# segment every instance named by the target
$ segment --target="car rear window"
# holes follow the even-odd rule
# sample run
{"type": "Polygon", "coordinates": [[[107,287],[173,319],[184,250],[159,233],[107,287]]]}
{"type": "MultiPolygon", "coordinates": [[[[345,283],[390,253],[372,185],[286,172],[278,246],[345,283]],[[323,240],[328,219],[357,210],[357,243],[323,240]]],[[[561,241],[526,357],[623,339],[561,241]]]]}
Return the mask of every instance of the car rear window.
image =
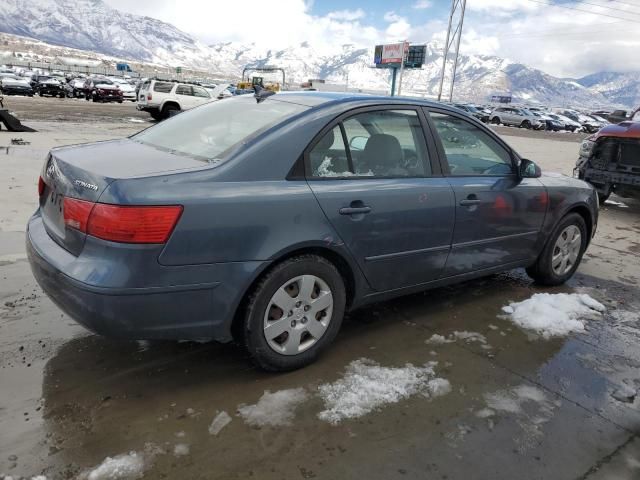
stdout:
{"type": "Polygon", "coordinates": [[[155,82],[153,89],[153,91],[163,93],[170,93],[172,89],[174,84],[173,83],[165,82],[155,82]]]}
{"type": "Polygon", "coordinates": [[[207,162],[216,163],[223,160],[239,147],[269,128],[309,108],[306,106],[278,100],[272,97],[260,103],[251,95],[247,95],[208,103],[170,118],[131,137],[133,140],[175,153],[185,154],[207,162]]]}

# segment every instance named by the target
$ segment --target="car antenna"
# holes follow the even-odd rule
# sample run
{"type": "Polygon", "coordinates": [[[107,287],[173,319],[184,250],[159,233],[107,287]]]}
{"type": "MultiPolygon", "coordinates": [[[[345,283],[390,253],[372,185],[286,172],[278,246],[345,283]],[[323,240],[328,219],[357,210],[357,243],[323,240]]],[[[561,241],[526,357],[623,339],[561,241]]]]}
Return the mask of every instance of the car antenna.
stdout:
{"type": "Polygon", "coordinates": [[[255,85],[254,88],[255,91],[254,98],[256,98],[257,103],[260,103],[265,100],[270,96],[275,94],[276,92],[267,89],[259,85],[255,85]]]}

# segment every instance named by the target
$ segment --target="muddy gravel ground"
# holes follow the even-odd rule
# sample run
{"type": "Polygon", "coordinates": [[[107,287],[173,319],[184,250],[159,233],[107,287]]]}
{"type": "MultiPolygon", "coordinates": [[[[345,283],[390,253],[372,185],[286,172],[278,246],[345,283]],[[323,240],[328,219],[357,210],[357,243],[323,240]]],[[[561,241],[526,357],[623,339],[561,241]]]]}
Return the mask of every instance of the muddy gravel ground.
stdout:
{"type": "MultiPolygon", "coordinates": [[[[39,132],[15,134],[0,131],[0,202],[3,206],[0,218],[0,476],[66,478],[304,479],[309,478],[438,479],[640,479],[640,401],[635,394],[640,385],[640,202],[615,197],[602,209],[598,231],[575,277],[565,286],[546,290],[535,285],[519,270],[374,305],[350,314],[335,344],[314,366],[278,376],[253,369],[242,350],[233,345],[112,340],[91,334],[68,318],[43,295],[31,275],[24,251],[24,225],[36,206],[36,180],[47,150],[53,146],[127,136],[147,125],[136,122],[132,105],[102,105],[54,99],[22,99],[11,104],[39,132]],[[603,303],[607,311],[587,320],[584,331],[549,340],[519,327],[501,315],[501,307],[539,293],[586,293],[603,303]],[[52,119],[29,102],[78,104],[77,110],[52,119]],[[31,144],[13,146],[10,139],[19,137],[31,144]]],[[[544,169],[570,174],[580,139],[506,135],[505,139],[527,157],[539,162],[544,169]]]]}

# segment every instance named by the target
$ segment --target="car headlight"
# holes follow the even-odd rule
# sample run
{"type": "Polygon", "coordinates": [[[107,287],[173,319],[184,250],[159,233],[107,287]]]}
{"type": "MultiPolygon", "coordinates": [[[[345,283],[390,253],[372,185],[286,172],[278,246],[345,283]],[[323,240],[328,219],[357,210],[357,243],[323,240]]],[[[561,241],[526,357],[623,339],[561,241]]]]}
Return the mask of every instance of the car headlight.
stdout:
{"type": "Polygon", "coordinates": [[[581,157],[588,157],[591,155],[595,142],[591,140],[587,139],[585,139],[581,144],[579,153],[581,157]]]}

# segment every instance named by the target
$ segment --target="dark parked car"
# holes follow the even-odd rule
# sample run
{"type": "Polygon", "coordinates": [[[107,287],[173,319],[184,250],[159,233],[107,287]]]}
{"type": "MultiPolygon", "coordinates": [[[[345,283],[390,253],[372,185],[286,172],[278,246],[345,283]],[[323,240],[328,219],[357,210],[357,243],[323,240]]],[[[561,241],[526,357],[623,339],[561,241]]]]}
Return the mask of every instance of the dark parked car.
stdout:
{"type": "Polygon", "coordinates": [[[85,80],[83,88],[86,100],[91,100],[94,102],[112,102],[123,103],[123,93],[115,83],[108,79],[99,77],[90,77],[85,80]]]}
{"type": "Polygon", "coordinates": [[[260,367],[273,370],[295,369],[311,362],[336,338],[344,313],[365,304],[523,266],[541,284],[558,286],[574,274],[596,228],[598,213],[596,190],[581,180],[558,175],[544,176],[533,162],[522,158],[483,124],[452,107],[419,100],[315,92],[279,93],[266,98],[245,96],[199,106],[126,139],[52,149],[39,178],[39,207],[27,225],[27,250],[34,275],[46,293],[69,315],[98,334],[137,339],[210,339],[242,342],[260,367]]]}
{"type": "Polygon", "coordinates": [[[50,96],[64,98],[66,95],[63,84],[59,78],[47,75],[37,75],[32,78],[31,84],[35,92],[40,96],[50,96]]]}
{"type": "Polygon", "coordinates": [[[33,96],[34,92],[29,82],[21,77],[8,75],[0,77],[0,93],[4,95],[14,95],[33,96]]]}

